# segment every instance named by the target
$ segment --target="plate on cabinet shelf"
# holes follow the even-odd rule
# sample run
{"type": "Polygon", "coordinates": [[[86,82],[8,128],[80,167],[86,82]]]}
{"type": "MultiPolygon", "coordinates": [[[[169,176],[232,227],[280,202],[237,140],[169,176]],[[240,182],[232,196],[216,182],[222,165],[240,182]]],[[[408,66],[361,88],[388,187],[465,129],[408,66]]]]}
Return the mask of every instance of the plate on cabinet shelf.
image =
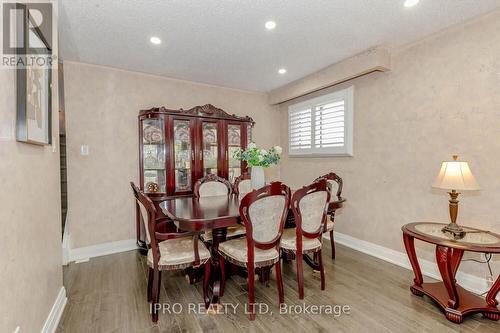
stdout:
{"type": "Polygon", "coordinates": [[[144,142],[150,144],[159,144],[163,143],[163,134],[162,130],[158,127],[153,125],[145,125],[143,130],[143,134],[144,142]]]}

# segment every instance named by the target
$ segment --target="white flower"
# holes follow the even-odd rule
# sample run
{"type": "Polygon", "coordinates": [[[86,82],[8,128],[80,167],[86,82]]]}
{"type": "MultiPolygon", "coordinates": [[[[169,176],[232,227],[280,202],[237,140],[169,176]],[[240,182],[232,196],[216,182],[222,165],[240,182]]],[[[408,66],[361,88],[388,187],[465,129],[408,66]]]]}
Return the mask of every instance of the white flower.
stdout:
{"type": "Polygon", "coordinates": [[[275,152],[279,155],[282,154],[282,148],[279,146],[275,146],[274,148],[275,152]]]}
{"type": "Polygon", "coordinates": [[[262,155],[258,155],[258,161],[261,162],[265,159],[264,158],[262,155]]]}
{"type": "Polygon", "coordinates": [[[253,142],[252,142],[248,144],[247,148],[250,149],[256,148],[258,146],[253,142]]]}
{"type": "Polygon", "coordinates": [[[261,149],[260,152],[261,155],[266,155],[268,153],[267,150],[263,149],[261,149]]]}

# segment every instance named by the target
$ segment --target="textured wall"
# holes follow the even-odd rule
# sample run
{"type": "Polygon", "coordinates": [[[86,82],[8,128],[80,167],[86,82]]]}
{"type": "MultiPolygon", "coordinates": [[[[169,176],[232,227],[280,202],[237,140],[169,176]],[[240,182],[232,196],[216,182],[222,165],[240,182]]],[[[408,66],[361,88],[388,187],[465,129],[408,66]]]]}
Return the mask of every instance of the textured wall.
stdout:
{"type": "MultiPolygon", "coordinates": [[[[286,158],[281,165],[281,178],[292,186],[299,186],[331,170],[338,172],[345,180],[345,195],[349,201],[337,218],[337,231],[399,251],[403,251],[400,226],[411,221],[449,221],[447,195],[444,191],[431,190],[431,186],[443,160],[449,160],[455,152],[468,161],[483,191],[461,195],[458,222],[469,225],[500,232],[498,209],[500,186],[500,45],[500,13],[496,12],[472,22],[457,26],[395,52],[391,72],[374,74],[351,81],[348,85],[354,85],[354,157],[324,158],[286,158]]],[[[282,120],[281,144],[287,146],[287,107],[290,103],[279,106],[282,120]]],[[[465,269],[484,278],[487,271],[485,265],[464,262],[465,269]]],[[[433,258],[432,247],[422,247],[427,258],[433,258]]],[[[311,95],[315,96],[340,88],[336,87],[311,95]]]]}
{"type": "MultiPolygon", "coordinates": [[[[268,105],[265,94],[247,92],[132,72],[65,61],[65,79],[68,170],[68,221],[70,228],[72,247],[80,247],[114,241],[135,238],[135,214],[129,180],[138,181],[138,130],[137,117],[139,110],[162,105],[171,108],[186,108],[210,103],[231,113],[250,116],[255,120],[254,137],[259,145],[270,146],[279,143],[279,113],[268,105]],[[89,145],[90,154],[82,157],[79,152],[81,144],[89,145]]],[[[268,179],[276,178],[280,168],[269,169],[268,179]]]]}
{"type": "MultiPolygon", "coordinates": [[[[59,149],[54,153],[51,146],[40,146],[15,142],[16,95],[15,74],[13,70],[0,69],[0,223],[2,227],[0,238],[0,332],[13,332],[19,324],[22,332],[40,332],[59,291],[62,286],[61,217],[60,212],[59,149]]],[[[58,138],[58,116],[57,71],[53,71],[52,116],[52,135],[58,138]]],[[[54,143],[58,146],[58,140],[54,143]]]]}

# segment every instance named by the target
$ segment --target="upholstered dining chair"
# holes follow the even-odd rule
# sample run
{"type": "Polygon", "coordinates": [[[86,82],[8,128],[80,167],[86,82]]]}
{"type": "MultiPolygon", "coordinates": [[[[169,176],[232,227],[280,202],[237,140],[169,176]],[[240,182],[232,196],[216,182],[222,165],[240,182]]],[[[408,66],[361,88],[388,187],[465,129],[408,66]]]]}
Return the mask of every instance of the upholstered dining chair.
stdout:
{"type": "Polygon", "coordinates": [[[246,237],[225,241],[219,245],[221,275],[221,296],[224,292],[225,270],[225,264],[226,260],[236,265],[247,268],[248,273],[249,311],[250,320],[254,320],[255,316],[254,307],[255,300],[254,293],[255,268],[270,268],[276,264],[276,275],[280,304],[284,303],[284,294],[280,258],[279,245],[285,222],[290,199],[290,189],[284,184],[280,182],[274,182],[266,186],[248,193],[241,201],[239,211],[246,229],[246,237]]]}
{"type": "MultiPolygon", "coordinates": [[[[133,192],[136,204],[136,242],[140,247],[141,254],[143,248],[148,249],[150,248],[149,237],[149,231],[147,227],[147,221],[144,221],[141,212],[141,207],[138,196],[140,189],[132,182],[130,182],[131,187],[133,192]],[[144,240],[141,239],[141,234],[144,234],[144,240]]],[[[164,216],[163,217],[156,215],[156,221],[157,231],[164,232],[174,232],[183,233],[175,225],[172,220],[164,216]],[[159,225],[161,229],[157,229],[159,225]]]]}
{"type": "Polygon", "coordinates": [[[147,255],[148,275],[147,300],[151,303],[152,319],[153,323],[158,321],[158,307],[154,305],[159,304],[159,296],[161,284],[161,272],[165,270],[175,270],[184,269],[190,267],[199,267],[204,265],[204,272],[203,293],[205,305],[208,309],[209,302],[208,293],[208,286],[211,265],[210,260],[210,253],[204,244],[199,242],[199,233],[190,232],[178,233],[169,233],[157,232],[161,229],[161,225],[156,225],[156,209],[152,201],[131,182],[132,186],[137,192],[141,215],[145,225],[147,241],[150,245],[147,255]]]}
{"type": "MultiPolygon", "coordinates": [[[[326,179],[328,185],[331,193],[331,197],[330,201],[339,200],[343,199],[341,197],[343,186],[343,179],[333,172],[327,174],[317,178],[315,181],[322,179],[326,179]],[[337,194],[333,195],[334,191],[337,194]]],[[[325,228],[325,232],[329,232],[331,248],[331,255],[332,259],[335,259],[335,252],[334,231],[334,227],[335,211],[330,213],[330,218],[327,222],[325,228]]]]}
{"type": "Polygon", "coordinates": [[[235,178],[233,186],[233,193],[239,197],[242,198],[248,193],[252,191],[253,189],[251,183],[251,178],[249,173],[244,173],[239,176],[235,178]]]}
{"type": "Polygon", "coordinates": [[[229,181],[214,174],[209,174],[197,180],[194,185],[194,196],[197,197],[220,196],[226,196],[231,195],[232,191],[232,187],[229,181]]]}
{"type": "MultiPolygon", "coordinates": [[[[227,180],[218,176],[213,174],[211,174],[199,179],[194,185],[194,193],[195,197],[226,196],[230,196],[233,190],[231,183],[227,180]]],[[[228,239],[243,235],[245,234],[245,228],[241,224],[236,226],[232,226],[227,228],[227,232],[226,237],[228,239]]],[[[212,230],[208,230],[201,234],[201,237],[204,242],[212,242],[212,230]]]]}
{"type": "Polygon", "coordinates": [[[280,244],[281,250],[285,252],[292,253],[295,257],[297,268],[297,279],[299,294],[299,299],[304,299],[303,256],[303,254],[313,253],[318,261],[321,279],[321,290],[325,290],[325,282],[324,269],[322,261],[321,247],[322,247],[321,237],[324,231],[326,221],[328,205],[330,198],[330,191],[324,178],[320,180],[295,191],[291,199],[291,208],[294,216],[296,227],[285,229],[280,244]]]}

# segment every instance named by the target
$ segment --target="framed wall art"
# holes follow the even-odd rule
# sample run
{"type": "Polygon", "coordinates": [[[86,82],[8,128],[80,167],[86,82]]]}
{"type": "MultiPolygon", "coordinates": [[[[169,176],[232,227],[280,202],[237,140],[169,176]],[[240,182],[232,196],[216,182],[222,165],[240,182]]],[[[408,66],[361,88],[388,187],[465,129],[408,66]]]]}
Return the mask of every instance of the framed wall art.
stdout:
{"type": "Polygon", "coordinates": [[[51,85],[52,81],[51,74],[52,69],[51,58],[52,51],[49,42],[45,37],[36,21],[36,17],[30,16],[30,10],[23,6],[18,4],[18,8],[22,9],[23,16],[16,18],[15,27],[18,42],[26,47],[18,48],[18,59],[23,59],[24,61],[19,60],[16,69],[17,100],[16,129],[16,140],[22,142],[44,145],[51,144],[51,126],[52,122],[51,113],[51,85]]]}

